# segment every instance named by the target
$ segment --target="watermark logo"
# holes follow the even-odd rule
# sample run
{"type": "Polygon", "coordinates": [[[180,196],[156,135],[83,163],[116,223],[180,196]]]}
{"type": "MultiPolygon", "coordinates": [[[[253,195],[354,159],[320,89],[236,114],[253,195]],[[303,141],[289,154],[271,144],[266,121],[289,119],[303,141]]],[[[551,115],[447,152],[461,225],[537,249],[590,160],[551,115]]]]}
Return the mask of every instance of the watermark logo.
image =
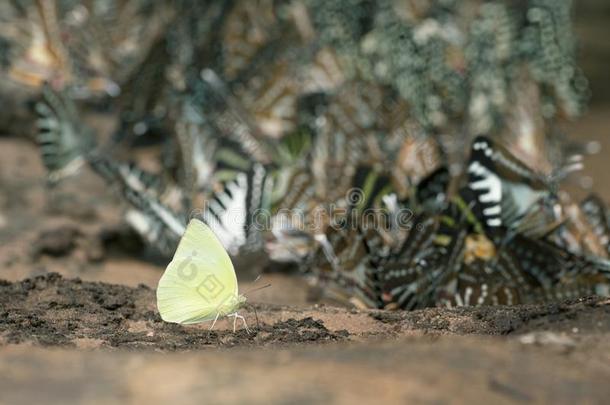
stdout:
{"type": "Polygon", "coordinates": [[[205,276],[203,280],[197,288],[197,291],[202,298],[208,302],[210,302],[217,298],[225,289],[225,287],[221,281],[214,274],[210,274],[205,276]]]}
{"type": "Polygon", "coordinates": [[[197,274],[197,270],[196,265],[192,260],[197,256],[197,252],[193,251],[190,255],[180,262],[177,271],[177,273],[181,280],[187,282],[192,281],[196,278],[197,274]]]}
{"type": "MultiPolygon", "coordinates": [[[[217,301],[220,295],[225,291],[226,287],[224,283],[213,273],[203,274],[203,280],[196,285],[195,290],[205,302],[210,304],[214,303],[219,309],[229,297],[229,296],[217,303],[217,301]]],[[[190,255],[187,256],[180,261],[176,272],[181,281],[189,285],[202,275],[201,270],[197,265],[197,251],[192,251],[190,255]]]]}
{"type": "Polygon", "coordinates": [[[273,212],[265,208],[259,208],[245,214],[242,203],[236,205],[242,208],[232,208],[218,213],[218,205],[205,202],[203,208],[191,211],[190,218],[212,218],[214,223],[223,228],[223,233],[233,231],[241,232],[242,230],[262,232],[270,231],[275,233],[279,231],[298,232],[313,234],[322,232],[329,227],[335,230],[377,229],[381,230],[412,229],[413,212],[399,203],[395,194],[384,195],[382,198],[371,201],[372,196],[368,195],[361,188],[351,188],[346,193],[344,198],[335,203],[315,205],[309,208],[279,209],[273,212]]]}

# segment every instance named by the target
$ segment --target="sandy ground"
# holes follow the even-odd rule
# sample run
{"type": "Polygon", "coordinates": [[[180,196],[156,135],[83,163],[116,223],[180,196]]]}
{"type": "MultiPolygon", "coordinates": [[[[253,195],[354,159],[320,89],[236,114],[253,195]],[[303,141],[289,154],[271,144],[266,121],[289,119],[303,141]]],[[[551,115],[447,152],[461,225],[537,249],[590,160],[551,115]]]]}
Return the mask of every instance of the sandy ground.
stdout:
{"type": "MultiPolygon", "coordinates": [[[[248,334],[240,325],[233,334],[231,321],[221,320],[212,332],[204,325],[185,327],[163,323],[155,311],[154,288],[165,263],[145,255],[120,221],[120,204],[111,191],[89,171],[51,191],[44,188],[43,171],[34,146],[22,139],[0,137],[0,280],[0,332],[0,403],[28,402],[63,403],[69,402],[102,403],[119,400],[128,402],[241,403],[352,403],[356,400],[423,403],[502,402],[605,403],[610,394],[610,300],[590,298],[550,305],[448,310],[432,309],[407,313],[357,310],[311,302],[308,282],[299,276],[276,273],[263,276],[273,286],[250,295],[251,306],[243,310],[251,330],[248,334]]],[[[610,143],[604,132],[610,120],[606,108],[596,108],[580,122],[568,128],[571,133],[598,139],[607,152],[610,143]]],[[[589,158],[587,173],[598,179],[595,189],[610,201],[610,194],[604,174],[607,153],[589,158]]],[[[241,290],[246,290],[252,281],[241,279],[241,290]]]]}

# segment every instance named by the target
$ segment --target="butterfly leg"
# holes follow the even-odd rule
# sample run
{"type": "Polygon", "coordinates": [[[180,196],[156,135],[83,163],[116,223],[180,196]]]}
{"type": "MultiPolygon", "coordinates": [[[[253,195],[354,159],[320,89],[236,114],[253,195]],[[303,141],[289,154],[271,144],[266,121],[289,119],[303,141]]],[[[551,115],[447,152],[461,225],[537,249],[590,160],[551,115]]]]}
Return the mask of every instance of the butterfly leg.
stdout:
{"type": "Polygon", "coordinates": [[[237,319],[237,318],[241,319],[244,325],[244,327],[247,333],[250,333],[250,331],[247,325],[245,318],[237,313],[235,315],[235,319],[237,319]]]}
{"type": "Polygon", "coordinates": [[[244,317],[236,312],[237,313],[235,313],[228,315],[234,318],[233,327],[233,331],[235,334],[236,328],[237,319],[241,319],[244,325],[244,327],[247,333],[250,333],[250,331],[248,327],[244,317]]]}
{"type": "Polygon", "coordinates": [[[212,324],[209,329],[211,331],[215,325],[215,324],[217,321],[219,317],[220,313],[218,312],[213,322],[212,323],[212,324]]]}

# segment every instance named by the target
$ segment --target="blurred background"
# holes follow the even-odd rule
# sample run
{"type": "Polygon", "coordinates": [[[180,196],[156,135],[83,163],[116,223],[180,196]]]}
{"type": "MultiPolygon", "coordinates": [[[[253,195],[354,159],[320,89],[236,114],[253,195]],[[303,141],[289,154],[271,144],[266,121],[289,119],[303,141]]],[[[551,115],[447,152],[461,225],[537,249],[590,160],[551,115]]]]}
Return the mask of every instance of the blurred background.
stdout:
{"type": "Polygon", "coordinates": [[[592,90],[592,106],[602,105],[608,102],[610,95],[607,80],[608,75],[605,66],[609,62],[610,54],[609,45],[604,39],[608,33],[608,29],[606,22],[610,14],[610,5],[603,1],[597,0],[587,0],[583,1],[574,2],[574,30],[579,42],[579,53],[578,60],[590,81],[592,90]]]}
{"type": "MultiPolygon", "coordinates": [[[[3,277],[14,279],[52,270],[89,279],[155,285],[159,267],[172,254],[186,219],[223,190],[243,172],[254,173],[259,166],[280,185],[269,196],[274,221],[280,209],[297,207],[307,214],[328,203],[345,204],[349,187],[361,187],[371,172],[389,177],[387,186],[401,198],[408,198],[414,186],[439,167],[447,166],[454,179],[462,173],[470,141],[480,133],[501,140],[518,157],[546,176],[562,169],[572,152],[584,154],[584,170],[561,184],[575,202],[594,192],[610,200],[606,175],[607,126],[610,95],[606,65],[610,57],[607,40],[610,6],[603,1],[396,1],[374,4],[366,1],[326,2],[223,1],[158,3],[144,0],[24,1],[2,3],[0,34],[1,63],[0,114],[3,195],[0,216],[0,237],[8,264],[3,277]],[[150,270],[124,272],[125,263],[150,270]],[[158,202],[167,215],[152,209],[158,202]]],[[[273,261],[295,267],[314,250],[312,236],[295,231],[301,224],[290,223],[266,235],[230,234],[223,242],[245,263],[273,261]]]]}
{"type": "Polygon", "coordinates": [[[607,200],[610,198],[610,189],[605,181],[605,176],[601,175],[606,169],[606,158],[610,145],[604,128],[608,128],[608,105],[610,101],[610,89],[608,85],[609,74],[607,67],[610,60],[610,46],[604,38],[609,34],[610,30],[605,22],[610,16],[610,5],[602,1],[587,0],[574,3],[574,16],[575,20],[574,29],[579,42],[578,60],[590,82],[591,94],[592,94],[590,107],[585,117],[579,120],[570,128],[576,136],[587,137],[590,133],[602,146],[602,152],[588,159],[585,166],[585,173],[593,178],[595,190],[607,200]]]}

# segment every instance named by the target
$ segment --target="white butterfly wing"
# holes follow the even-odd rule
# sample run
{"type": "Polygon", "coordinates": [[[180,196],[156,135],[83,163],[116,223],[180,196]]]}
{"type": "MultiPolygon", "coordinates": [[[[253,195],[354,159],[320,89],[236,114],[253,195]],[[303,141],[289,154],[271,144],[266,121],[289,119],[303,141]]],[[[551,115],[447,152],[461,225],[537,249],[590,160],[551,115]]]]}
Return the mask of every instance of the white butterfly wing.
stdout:
{"type": "Polygon", "coordinates": [[[220,242],[213,233],[204,223],[197,219],[192,219],[179,244],[177,251],[160,280],[157,289],[157,304],[160,315],[164,321],[179,323],[195,323],[213,319],[219,314],[225,315],[238,307],[238,287],[237,280],[233,266],[227,253],[220,242]]]}

